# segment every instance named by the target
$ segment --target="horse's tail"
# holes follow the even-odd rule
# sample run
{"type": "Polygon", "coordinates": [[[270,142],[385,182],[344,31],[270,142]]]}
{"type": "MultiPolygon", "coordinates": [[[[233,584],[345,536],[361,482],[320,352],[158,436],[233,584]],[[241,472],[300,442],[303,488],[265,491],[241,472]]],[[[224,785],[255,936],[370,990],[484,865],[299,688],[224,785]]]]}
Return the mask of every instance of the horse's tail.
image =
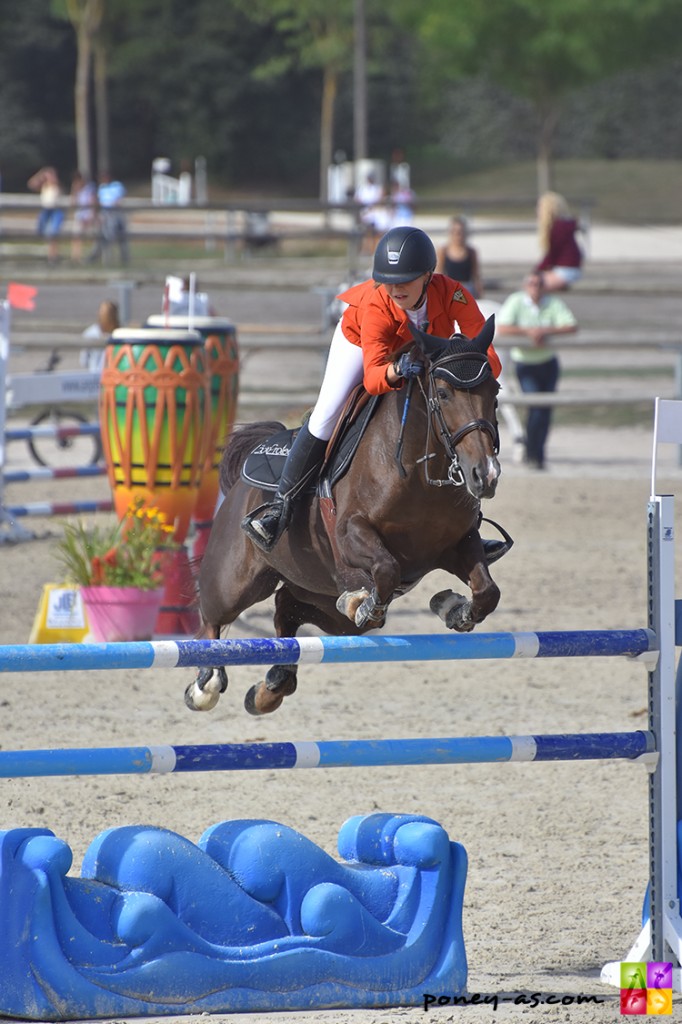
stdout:
{"type": "Polygon", "coordinates": [[[221,492],[226,495],[238,479],[240,475],[242,466],[248,453],[261,441],[285,429],[284,425],[276,421],[263,421],[253,423],[241,424],[235,427],[226,444],[221,459],[219,473],[221,492]]]}

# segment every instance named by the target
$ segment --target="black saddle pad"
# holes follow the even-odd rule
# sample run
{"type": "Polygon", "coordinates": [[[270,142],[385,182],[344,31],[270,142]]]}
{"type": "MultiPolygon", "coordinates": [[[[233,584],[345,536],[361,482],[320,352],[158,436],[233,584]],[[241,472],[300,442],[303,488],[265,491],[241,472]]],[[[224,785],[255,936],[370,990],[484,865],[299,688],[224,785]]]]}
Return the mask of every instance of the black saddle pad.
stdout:
{"type": "MultiPolygon", "coordinates": [[[[276,491],[285,461],[299,428],[281,431],[259,443],[247,457],[242,468],[242,479],[248,484],[264,490],[276,491]]],[[[340,431],[331,454],[325,462],[319,483],[319,489],[327,492],[340,479],[347,470],[379,400],[380,396],[374,396],[360,412],[355,420],[340,431]]],[[[313,481],[307,490],[312,490],[318,481],[313,481]]]]}
{"type": "Polygon", "coordinates": [[[297,429],[285,429],[259,443],[247,457],[242,468],[242,479],[249,484],[267,490],[275,491],[278,485],[284,465],[294,439],[297,433],[297,429]]]}

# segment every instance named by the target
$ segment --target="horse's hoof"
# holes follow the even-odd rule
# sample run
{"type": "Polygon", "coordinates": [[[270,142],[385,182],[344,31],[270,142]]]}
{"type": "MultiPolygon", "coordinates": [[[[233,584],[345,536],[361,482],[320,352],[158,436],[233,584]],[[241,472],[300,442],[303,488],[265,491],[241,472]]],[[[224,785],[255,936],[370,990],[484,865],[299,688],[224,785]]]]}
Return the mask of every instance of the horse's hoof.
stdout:
{"type": "Polygon", "coordinates": [[[366,589],[363,589],[352,592],[345,591],[337,600],[336,607],[340,614],[345,616],[357,625],[357,613],[360,606],[370,597],[369,593],[366,589]]]}
{"type": "Polygon", "coordinates": [[[380,628],[385,624],[386,612],[386,605],[378,604],[373,594],[367,597],[360,605],[356,611],[355,616],[355,625],[359,628],[363,628],[369,623],[371,628],[380,628]]]}
{"type": "Polygon", "coordinates": [[[193,711],[208,711],[215,707],[219,698],[219,693],[201,689],[193,682],[187,686],[184,696],[184,701],[187,707],[193,711]]]}
{"type": "Polygon", "coordinates": [[[296,666],[282,665],[271,666],[266,675],[264,683],[267,690],[272,693],[276,693],[280,694],[284,697],[293,694],[297,688],[297,670],[296,666]]]}
{"type": "Polygon", "coordinates": [[[448,629],[453,629],[459,632],[471,632],[476,624],[465,616],[471,603],[462,594],[456,594],[450,590],[445,590],[433,596],[430,602],[430,610],[440,617],[448,629]]]}
{"type": "Polygon", "coordinates": [[[192,711],[208,711],[215,707],[221,694],[227,689],[227,674],[222,666],[217,670],[202,670],[194,681],[187,686],[184,696],[185,705],[192,711]]]}
{"type": "Polygon", "coordinates": [[[284,698],[284,694],[268,691],[265,685],[261,683],[250,688],[245,696],[244,703],[245,710],[251,715],[257,717],[270,713],[278,709],[284,698]]]}

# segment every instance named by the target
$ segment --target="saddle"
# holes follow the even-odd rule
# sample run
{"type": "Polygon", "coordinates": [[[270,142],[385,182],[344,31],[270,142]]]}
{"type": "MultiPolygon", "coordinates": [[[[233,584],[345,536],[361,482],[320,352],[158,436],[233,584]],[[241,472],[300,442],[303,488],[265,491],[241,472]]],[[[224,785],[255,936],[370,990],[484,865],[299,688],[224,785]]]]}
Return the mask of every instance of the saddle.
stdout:
{"type": "MultiPolygon", "coordinates": [[[[381,397],[369,395],[362,385],[358,385],[351,393],[328,444],[319,477],[308,484],[306,492],[316,491],[321,496],[331,496],[331,489],[347,470],[381,397]]],[[[291,446],[299,428],[283,430],[259,443],[247,457],[241,471],[242,478],[247,484],[269,491],[276,491],[291,446]]]]}

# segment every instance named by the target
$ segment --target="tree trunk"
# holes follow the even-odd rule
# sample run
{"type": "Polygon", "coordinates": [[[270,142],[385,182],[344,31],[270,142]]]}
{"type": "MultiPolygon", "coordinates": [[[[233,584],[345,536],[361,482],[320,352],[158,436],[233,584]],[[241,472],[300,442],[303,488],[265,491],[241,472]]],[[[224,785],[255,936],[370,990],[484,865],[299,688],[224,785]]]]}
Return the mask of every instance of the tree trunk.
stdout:
{"type": "Polygon", "coordinates": [[[92,178],[92,152],[90,132],[89,104],[90,86],[90,72],[92,60],[92,51],[90,35],[85,24],[81,22],[77,28],[77,63],[74,98],[77,157],[77,169],[88,178],[92,178]]]}
{"type": "Polygon", "coordinates": [[[540,109],[540,125],[538,138],[537,159],[537,190],[538,196],[552,189],[553,179],[552,164],[553,141],[559,118],[559,110],[557,106],[540,109]]]}
{"type": "Polygon", "coordinates": [[[338,74],[335,68],[325,67],[323,73],[323,82],[321,108],[320,133],[320,186],[319,193],[321,202],[328,202],[328,170],[332,162],[333,156],[334,114],[335,103],[338,87],[338,74]]]}
{"type": "Polygon", "coordinates": [[[107,59],[106,49],[101,40],[97,39],[94,50],[94,99],[97,134],[97,165],[100,173],[111,171],[110,156],[109,121],[108,106],[107,71],[107,59]]]}

